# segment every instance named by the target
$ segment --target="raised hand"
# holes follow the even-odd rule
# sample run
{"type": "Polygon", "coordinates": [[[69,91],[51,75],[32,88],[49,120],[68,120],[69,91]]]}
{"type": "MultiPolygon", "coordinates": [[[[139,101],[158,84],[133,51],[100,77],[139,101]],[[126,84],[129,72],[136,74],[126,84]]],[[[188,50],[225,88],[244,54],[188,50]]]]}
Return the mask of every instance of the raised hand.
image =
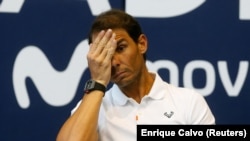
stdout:
{"type": "Polygon", "coordinates": [[[91,76],[91,78],[98,82],[103,84],[106,86],[107,86],[110,80],[111,76],[111,60],[115,52],[117,44],[115,38],[116,35],[115,34],[111,29],[109,29],[105,31],[103,30],[98,33],[98,35],[94,36],[93,37],[93,43],[90,44],[90,49],[87,55],[88,65],[90,70],[91,76]]]}

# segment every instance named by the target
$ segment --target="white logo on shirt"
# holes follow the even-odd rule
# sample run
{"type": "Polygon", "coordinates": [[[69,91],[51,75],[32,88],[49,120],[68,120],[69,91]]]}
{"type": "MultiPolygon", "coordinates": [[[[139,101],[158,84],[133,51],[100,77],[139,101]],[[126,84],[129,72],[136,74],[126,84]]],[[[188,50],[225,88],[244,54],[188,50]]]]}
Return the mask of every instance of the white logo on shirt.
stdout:
{"type": "Polygon", "coordinates": [[[171,113],[165,112],[164,114],[166,117],[171,118],[173,116],[174,112],[172,111],[169,112],[171,113]]]}

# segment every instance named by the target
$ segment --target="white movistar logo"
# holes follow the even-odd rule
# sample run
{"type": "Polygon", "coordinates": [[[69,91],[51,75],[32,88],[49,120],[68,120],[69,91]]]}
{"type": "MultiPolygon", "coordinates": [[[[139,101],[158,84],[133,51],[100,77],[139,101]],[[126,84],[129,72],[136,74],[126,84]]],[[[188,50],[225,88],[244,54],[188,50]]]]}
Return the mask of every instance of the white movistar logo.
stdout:
{"type": "MultiPolygon", "coordinates": [[[[14,89],[18,103],[22,108],[28,108],[30,104],[30,101],[25,81],[27,78],[31,78],[38,90],[44,101],[51,105],[56,106],[62,106],[68,104],[72,100],[75,95],[80,79],[83,73],[87,68],[87,62],[86,57],[88,50],[88,44],[86,39],[77,46],[67,67],[64,71],[56,71],[49,62],[49,61],[42,51],[38,47],[32,46],[28,46],[21,50],[17,56],[16,60],[14,64],[13,73],[13,81],[14,89]]],[[[215,70],[212,64],[205,60],[194,60],[189,62],[184,68],[183,75],[183,82],[185,87],[189,87],[195,89],[205,96],[209,95],[214,91],[216,82],[215,70]],[[204,70],[206,77],[206,82],[204,88],[196,88],[193,84],[193,74],[196,69],[204,70]]],[[[243,86],[248,73],[249,67],[249,61],[240,61],[238,72],[234,82],[233,82],[231,77],[230,77],[226,61],[218,61],[218,67],[219,75],[224,87],[227,92],[229,96],[234,97],[238,96],[243,86]]],[[[168,60],[158,60],[154,62],[147,60],[147,65],[151,71],[156,71],[164,69],[169,70],[170,82],[171,83],[178,86],[179,84],[179,70],[177,65],[175,62],[168,60]]]]}
{"type": "Polygon", "coordinates": [[[83,72],[87,67],[86,53],[88,52],[88,43],[86,39],[77,46],[71,58],[67,67],[64,71],[56,71],[49,62],[49,61],[45,55],[38,47],[34,46],[29,46],[22,49],[17,56],[16,60],[14,64],[13,73],[13,82],[15,94],[19,105],[23,108],[28,108],[30,104],[30,100],[25,82],[26,78],[30,78],[34,83],[43,99],[49,104],[55,106],[60,106],[68,104],[72,100],[75,95],[77,87],[83,72]]]}
{"type": "MultiPolygon", "coordinates": [[[[58,71],[53,68],[46,56],[37,46],[28,46],[23,48],[18,54],[14,63],[13,74],[13,82],[14,90],[19,106],[23,108],[28,108],[30,105],[30,100],[25,81],[28,77],[33,81],[44,101],[53,106],[62,106],[68,104],[74,98],[80,80],[83,73],[87,68],[87,63],[86,56],[88,48],[87,40],[84,40],[77,46],[67,67],[64,71],[58,71]]],[[[144,6],[139,6],[137,2],[138,1],[126,0],[126,9],[134,15],[145,17],[170,17],[185,14],[200,6],[205,0],[196,0],[188,1],[187,5],[177,6],[176,1],[160,0],[156,2],[152,0],[145,0],[142,2],[144,6]],[[150,13],[146,12],[144,8],[145,5],[151,6],[155,6],[156,12],[150,13]],[[162,5],[171,5],[172,9],[177,9],[172,11],[164,10],[162,5]]],[[[194,89],[192,76],[195,69],[203,69],[206,73],[206,83],[204,87],[197,90],[207,96],[214,91],[216,80],[214,68],[212,64],[204,60],[194,60],[187,64],[184,70],[183,84],[188,87],[193,87],[194,89]]],[[[244,84],[247,75],[249,63],[248,61],[240,61],[237,78],[233,82],[229,75],[226,61],[218,61],[218,67],[219,75],[225,89],[229,96],[238,96],[244,84]]],[[[159,60],[154,62],[147,61],[149,68],[156,71],[160,69],[165,68],[170,71],[170,82],[176,85],[179,85],[179,70],[177,64],[168,60],[159,60]]],[[[93,15],[97,15],[104,10],[111,9],[108,0],[99,0],[99,3],[90,1],[92,0],[87,0],[93,15]]],[[[0,6],[0,12],[7,11],[11,12],[20,11],[21,8],[24,1],[16,0],[17,4],[12,8],[5,8],[11,5],[13,6],[13,0],[3,0],[0,6]]],[[[185,0],[181,2],[187,3],[185,0]]],[[[248,1],[240,1],[246,3],[248,1]]]]}

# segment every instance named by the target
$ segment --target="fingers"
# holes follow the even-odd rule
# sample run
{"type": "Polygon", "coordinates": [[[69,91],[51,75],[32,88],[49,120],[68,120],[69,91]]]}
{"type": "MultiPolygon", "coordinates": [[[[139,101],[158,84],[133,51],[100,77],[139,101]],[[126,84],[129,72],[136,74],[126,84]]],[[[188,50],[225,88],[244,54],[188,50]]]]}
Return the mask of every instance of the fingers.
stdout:
{"type": "Polygon", "coordinates": [[[90,70],[91,76],[92,79],[97,80],[100,82],[103,82],[103,84],[108,84],[110,80],[111,74],[111,61],[116,49],[117,44],[115,38],[116,36],[111,29],[109,29],[105,32],[104,30],[98,33],[98,35],[94,35],[93,38],[94,43],[90,44],[90,49],[87,56],[88,64],[90,70]]]}
{"type": "Polygon", "coordinates": [[[112,38],[112,31],[113,30],[109,29],[105,32],[103,29],[100,33],[99,32],[96,38],[92,44],[91,43],[91,47],[90,52],[95,54],[98,55],[103,53],[104,48],[107,48],[111,38],[112,38]]]}
{"type": "Polygon", "coordinates": [[[105,33],[105,31],[103,30],[99,33],[98,34],[96,38],[93,43],[90,44],[90,52],[91,54],[95,53],[99,45],[99,43],[103,37],[105,33]]]}
{"type": "Polygon", "coordinates": [[[113,33],[110,39],[110,40],[107,45],[107,48],[104,48],[107,50],[103,51],[104,55],[106,54],[105,60],[103,61],[106,61],[111,60],[111,59],[113,56],[115,52],[117,44],[115,38],[116,34],[114,33],[113,33]]]}

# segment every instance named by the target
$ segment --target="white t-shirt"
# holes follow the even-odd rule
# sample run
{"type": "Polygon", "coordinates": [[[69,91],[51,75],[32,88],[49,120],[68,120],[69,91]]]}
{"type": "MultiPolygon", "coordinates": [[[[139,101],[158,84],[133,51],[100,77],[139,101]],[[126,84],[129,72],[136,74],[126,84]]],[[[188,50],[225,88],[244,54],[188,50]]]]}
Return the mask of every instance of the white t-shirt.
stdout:
{"type": "MultiPolygon", "coordinates": [[[[107,91],[103,99],[102,104],[100,109],[98,125],[99,135],[100,141],[136,141],[136,124],[172,124],[176,125],[211,124],[215,124],[215,119],[212,113],[203,96],[195,91],[191,89],[177,87],[167,83],[162,80],[160,76],[156,72],[156,77],[153,85],[148,95],[144,96],[139,105],[133,98],[129,98],[123,94],[120,90],[117,85],[113,85],[111,89],[107,91]]],[[[78,106],[71,111],[73,112],[78,106]]]]}

